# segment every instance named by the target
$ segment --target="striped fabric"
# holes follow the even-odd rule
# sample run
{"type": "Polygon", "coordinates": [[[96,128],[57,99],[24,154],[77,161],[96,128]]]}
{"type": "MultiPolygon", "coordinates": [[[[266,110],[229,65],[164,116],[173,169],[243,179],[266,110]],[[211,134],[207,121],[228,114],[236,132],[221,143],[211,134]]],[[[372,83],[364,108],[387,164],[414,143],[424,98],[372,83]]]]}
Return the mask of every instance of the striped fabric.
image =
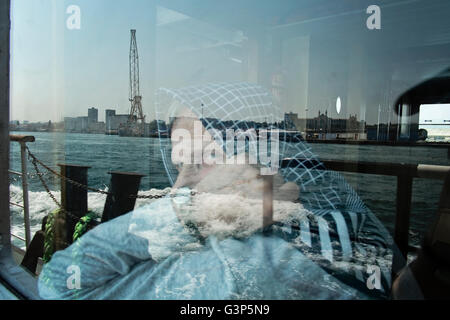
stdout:
{"type": "Polygon", "coordinates": [[[376,295],[387,297],[390,290],[391,276],[390,271],[392,259],[393,242],[388,232],[368,208],[364,204],[351,186],[346,182],[341,174],[327,169],[318,159],[308,144],[299,140],[284,145],[284,152],[290,160],[287,167],[280,169],[286,181],[293,181],[301,187],[299,200],[311,213],[306,221],[293,221],[278,228],[279,235],[292,242],[333,275],[376,295]],[[381,290],[369,290],[367,283],[374,267],[379,268],[380,274],[381,290]]]}
{"type": "Polygon", "coordinates": [[[360,237],[360,230],[366,228],[364,224],[366,220],[363,215],[359,215],[354,212],[345,212],[337,210],[333,210],[319,216],[312,213],[301,219],[288,222],[276,222],[272,229],[274,233],[288,241],[331,274],[350,285],[375,296],[382,297],[387,297],[390,290],[390,265],[392,257],[391,251],[386,247],[373,242],[370,236],[360,237]],[[374,266],[380,269],[380,290],[370,290],[367,284],[374,266]]]}

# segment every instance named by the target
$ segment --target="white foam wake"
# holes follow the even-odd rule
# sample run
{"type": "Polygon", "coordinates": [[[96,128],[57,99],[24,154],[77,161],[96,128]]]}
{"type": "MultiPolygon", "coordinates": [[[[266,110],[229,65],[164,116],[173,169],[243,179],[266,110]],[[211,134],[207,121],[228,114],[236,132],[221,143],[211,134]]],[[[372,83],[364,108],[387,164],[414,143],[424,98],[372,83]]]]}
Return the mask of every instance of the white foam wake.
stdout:
{"type": "MultiPolygon", "coordinates": [[[[31,235],[33,236],[35,232],[41,229],[42,219],[51,212],[58,208],[54,201],[50,198],[46,191],[28,191],[30,223],[31,235]]],[[[17,206],[10,205],[11,218],[12,218],[11,232],[20,237],[25,238],[25,233],[23,209],[17,206]]],[[[90,192],[88,194],[88,208],[99,216],[100,218],[103,211],[106,199],[106,195],[98,193],[90,192]]],[[[23,205],[22,187],[10,184],[10,202],[23,205]]],[[[139,196],[157,196],[165,194],[170,191],[170,188],[162,190],[154,189],[139,192],[139,196]]],[[[136,208],[143,206],[152,202],[155,199],[137,199],[135,207],[136,208]]],[[[12,240],[14,244],[24,249],[24,243],[13,236],[12,240]]],[[[61,201],[61,191],[52,191],[52,193],[59,202],[61,201]]]]}
{"type": "MultiPolygon", "coordinates": [[[[247,237],[262,227],[263,200],[256,198],[250,198],[237,194],[223,194],[201,193],[194,196],[191,201],[179,207],[177,211],[180,218],[193,222],[197,225],[200,233],[204,236],[214,235],[219,238],[226,238],[230,236],[239,237],[247,237]]],[[[308,212],[301,204],[290,201],[273,200],[273,219],[276,221],[287,221],[294,218],[299,219],[306,217],[308,212]]]]}

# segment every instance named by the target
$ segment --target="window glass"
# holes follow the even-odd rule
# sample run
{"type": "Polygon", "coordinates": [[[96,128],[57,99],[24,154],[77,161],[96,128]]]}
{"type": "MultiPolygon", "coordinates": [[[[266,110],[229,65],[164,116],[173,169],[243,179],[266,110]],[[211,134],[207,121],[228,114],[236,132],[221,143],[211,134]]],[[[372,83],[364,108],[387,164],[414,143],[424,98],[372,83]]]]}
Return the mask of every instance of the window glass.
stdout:
{"type": "MultiPolygon", "coordinates": [[[[449,167],[450,107],[447,90],[450,56],[449,1],[345,1],[177,1],[35,0],[12,2],[11,57],[11,135],[33,136],[36,140],[22,145],[12,140],[10,157],[11,229],[16,261],[37,274],[42,298],[194,298],[205,299],[242,298],[300,299],[389,298],[393,271],[397,272],[406,264],[402,256],[408,245],[419,246],[437,213],[445,174],[435,174],[449,167]],[[147,291],[141,285],[132,293],[129,288],[146,281],[154,286],[147,291]],[[426,173],[413,173],[418,164],[428,165],[426,173]],[[23,170],[22,155],[27,168],[27,179],[17,174],[23,170]],[[410,213],[410,219],[398,219],[399,212],[410,213]],[[284,281],[273,281],[280,272],[284,281]],[[300,280],[292,274],[302,271],[300,280]],[[248,285],[246,291],[235,283],[248,285]]],[[[416,294],[422,294],[419,284],[414,284],[416,294]]],[[[409,262],[417,256],[410,251],[409,262]]]]}

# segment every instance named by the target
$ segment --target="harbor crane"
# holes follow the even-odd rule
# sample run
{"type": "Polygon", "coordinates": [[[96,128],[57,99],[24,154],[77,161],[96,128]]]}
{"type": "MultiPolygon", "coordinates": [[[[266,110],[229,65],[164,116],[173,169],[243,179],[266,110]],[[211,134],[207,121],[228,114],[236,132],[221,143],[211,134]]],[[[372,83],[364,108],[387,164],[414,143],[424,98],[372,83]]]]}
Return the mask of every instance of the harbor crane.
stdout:
{"type": "Polygon", "coordinates": [[[130,74],[129,91],[129,100],[131,103],[131,107],[128,122],[128,128],[131,132],[128,133],[132,135],[142,136],[144,135],[145,117],[143,113],[142,106],[142,97],[140,93],[139,82],[139,58],[136,37],[136,30],[132,28],[131,33],[130,49],[129,60],[129,69],[130,74]]]}

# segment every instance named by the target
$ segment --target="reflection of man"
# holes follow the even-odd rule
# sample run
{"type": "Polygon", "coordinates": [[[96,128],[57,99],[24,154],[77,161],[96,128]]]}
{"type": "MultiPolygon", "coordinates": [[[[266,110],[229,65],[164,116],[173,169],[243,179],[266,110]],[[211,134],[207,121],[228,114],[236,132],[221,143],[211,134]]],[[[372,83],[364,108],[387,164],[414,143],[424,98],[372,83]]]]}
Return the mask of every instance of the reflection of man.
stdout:
{"type": "MultiPolygon", "coordinates": [[[[379,256],[370,253],[385,239],[373,237],[366,227],[369,218],[364,219],[363,212],[346,212],[343,204],[341,211],[334,204],[341,199],[338,194],[342,189],[339,178],[332,176],[331,188],[305,188],[304,174],[315,179],[313,186],[324,184],[325,174],[314,176],[314,171],[304,166],[273,175],[273,216],[275,223],[262,232],[263,182],[258,165],[234,164],[195,163],[194,156],[198,150],[204,152],[207,145],[203,141],[214,141],[216,151],[223,147],[221,139],[213,139],[212,129],[203,125],[199,144],[195,143],[194,127],[200,116],[188,108],[178,112],[171,131],[181,129],[190,132],[191,141],[175,140],[171,150],[178,150],[177,142],[200,148],[183,148],[192,152],[181,156],[176,152],[171,152],[171,162],[165,164],[171,179],[175,176],[171,195],[99,226],[86,234],[64,251],[56,252],[49,263],[45,265],[39,279],[39,292],[43,298],[120,299],[362,299],[379,294],[366,286],[366,265],[379,264],[379,256]],[[80,289],[68,289],[66,268],[74,265],[79,266],[81,273],[80,289]],[[312,210],[319,205],[321,210],[312,210]],[[327,191],[336,197],[329,197],[327,191]],[[176,171],[169,169],[172,164],[176,171]],[[330,210],[325,205],[334,206],[330,210]]],[[[345,189],[345,196],[352,195],[349,189],[345,189]]]]}
{"type": "MultiPolygon", "coordinates": [[[[362,298],[362,294],[335,279],[335,288],[328,287],[329,275],[280,237],[263,235],[260,231],[262,222],[262,180],[257,169],[249,165],[188,165],[177,163],[181,170],[173,188],[177,191],[172,197],[158,201],[100,226],[88,233],[66,250],[55,253],[50,263],[46,265],[40,278],[40,293],[45,298],[87,298],[192,299],[263,298],[276,299],[301,298],[362,298]],[[64,271],[76,263],[81,271],[81,289],[68,289],[65,280],[69,275],[64,271]],[[198,195],[191,196],[190,189],[195,189],[198,195]]],[[[275,211],[275,219],[294,218],[302,209],[301,205],[294,203],[298,196],[298,186],[292,183],[285,183],[278,175],[275,179],[275,200],[278,207],[275,211]]],[[[186,116],[174,124],[174,128],[192,129],[191,123],[186,116]]]]}

